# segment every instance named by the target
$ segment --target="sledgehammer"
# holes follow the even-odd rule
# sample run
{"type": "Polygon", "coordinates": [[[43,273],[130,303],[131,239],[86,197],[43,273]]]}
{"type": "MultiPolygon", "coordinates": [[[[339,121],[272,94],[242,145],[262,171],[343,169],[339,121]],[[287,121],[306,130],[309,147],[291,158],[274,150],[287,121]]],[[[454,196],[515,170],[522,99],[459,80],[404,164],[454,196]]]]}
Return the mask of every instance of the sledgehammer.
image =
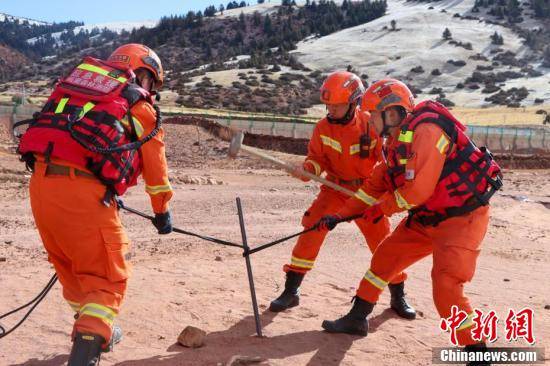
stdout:
{"type": "MultiPolygon", "coordinates": [[[[288,163],[267,154],[251,147],[242,144],[244,137],[243,131],[235,131],[231,140],[228,152],[229,157],[236,158],[240,150],[242,150],[252,155],[261,159],[272,163],[276,165],[290,173],[294,172],[294,167],[288,163]]],[[[305,171],[299,172],[304,176],[336,190],[346,194],[352,198],[356,193],[328,180],[305,171]]]]}

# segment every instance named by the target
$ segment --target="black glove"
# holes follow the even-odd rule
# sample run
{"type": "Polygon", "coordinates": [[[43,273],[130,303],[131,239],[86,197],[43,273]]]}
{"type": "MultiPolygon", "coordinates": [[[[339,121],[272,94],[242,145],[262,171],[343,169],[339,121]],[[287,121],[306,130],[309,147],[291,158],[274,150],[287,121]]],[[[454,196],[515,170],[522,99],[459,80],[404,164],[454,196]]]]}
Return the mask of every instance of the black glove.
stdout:
{"type": "Polygon", "coordinates": [[[168,211],[164,213],[157,213],[152,221],[153,225],[157,228],[158,232],[158,234],[168,234],[172,232],[172,229],[171,216],[169,211],[168,211]]]}
{"type": "Polygon", "coordinates": [[[117,196],[115,199],[117,209],[119,212],[121,208],[124,207],[124,204],[122,200],[117,196]]]}
{"type": "Polygon", "coordinates": [[[327,215],[322,217],[318,223],[318,230],[320,231],[325,230],[329,230],[330,231],[334,229],[340,221],[341,219],[342,218],[338,215],[327,215]]]}

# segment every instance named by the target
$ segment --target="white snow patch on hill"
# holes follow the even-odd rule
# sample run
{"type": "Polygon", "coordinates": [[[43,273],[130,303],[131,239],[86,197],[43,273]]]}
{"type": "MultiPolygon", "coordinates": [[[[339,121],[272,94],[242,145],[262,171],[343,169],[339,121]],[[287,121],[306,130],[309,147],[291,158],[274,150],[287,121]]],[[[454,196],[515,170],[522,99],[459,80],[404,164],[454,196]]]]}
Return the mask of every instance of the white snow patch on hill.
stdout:
{"type": "MultiPolygon", "coordinates": [[[[238,64],[240,60],[241,61],[250,59],[250,55],[240,55],[236,56],[232,59],[228,61],[223,62],[224,65],[230,66],[234,66],[238,64]]],[[[212,64],[204,64],[194,69],[184,71],[180,72],[180,74],[191,73],[196,71],[200,71],[208,69],[211,65],[212,64]]]]}
{"type": "MultiPolygon", "coordinates": [[[[217,84],[224,87],[228,87],[232,86],[232,83],[236,81],[241,83],[245,83],[238,75],[243,73],[249,76],[255,75],[258,79],[261,79],[257,73],[257,69],[228,69],[230,70],[225,70],[210,72],[206,72],[205,75],[201,75],[193,77],[190,82],[186,83],[186,87],[194,87],[198,83],[205,77],[210,78],[213,84],[217,84]]],[[[282,71],[271,73],[270,78],[274,79],[278,79],[284,73],[296,72],[287,66],[279,66],[282,71]]],[[[274,88],[274,85],[270,85],[272,84],[263,87],[270,88],[274,88]]]]}
{"type": "Polygon", "coordinates": [[[110,30],[115,32],[120,33],[124,30],[129,31],[139,28],[143,27],[148,28],[153,28],[158,24],[159,20],[145,20],[141,21],[131,21],[113,22],[93,24],[85,25],[77,27],[73,30],[76,33],[87,30],[90,31],[95,28],[101,29],[106,28],[110,30]]]}
{"type": "MultiPolygon", "coordinates": [[[[449,0],[433,3],[416,3],[399,0],[388,0],[388,8],[387,15],[365,24],[337,32],[330,35],[301,42],[294,54],[298,56],[300,62],[313,69],[329,72],[352,65],[361,74],[367,74],[370,81],[390,76],[403,79],[427,92],[434,87],[442,88],[447,97],[458,105],[477,106],[486,104],[483,99],[489,95],[481,93],[482,85],[479,90],[456,89],[456,85],[471,75],[478,64],[491,65],[490,61],[475,61],[468,58],[479,53],[491,58],[490,51],[497,46],[491,45],[490,36],[496,31],[503,36],[504,44],[501,48],[512,51],[520,57],[529,51],[518,36],[509,29],[480,21],[454,18],[455,13],[465,13],[473,7],[474,0],[449,0]],[[442,33],[447,26],[454,40],[472,44],[472,51],[450,44],[442,39],[442,33]],[[447,63],[448,60],[464,60],[467,66],[459,67],[447,63]],[[411,73],[411,68],[422,66],[424,73],[411,73]],[[397,31],[391,31],[390,20],[396,20],[397,31]],[[443,75],[431,76],[431,70],[438,68],[443,75]]],[[[530,104],[536,98],[550,99],[550,74],[548,69],[539,69],[545,75],[535,78],[522,78],[508,81],[504,89],[524,86],[531,90],[529,96],[524,102],[530,104]]],[[[518,70],[502,67],[494,71],[518,70]]],[[[422,95],[419,97],[435,97],[422,95]]]]}
{"type": "Polygon", "coordinates": [[[254,13],[256,11],[263,15],[268,14],[277,10],[276,8],[281,5],[281,1],[272,1],[272,2],[261,4],[255,4],[250,6],[232,9],[228,10],[224,10],[223,15],[219,12],[215,14],[221,18],[234,17],[238,17],[242,12],[246,15],[254,13]]]}
{"type": "MultiPolygon", "coordinates": [[[[119,34],[123,31],[130,31],[133,29],[137,29],[142,27],[151,28],[155,27],[158,24],[158,20],[146,20],[142,21],[133,21],[113,22],[92,24],[75,27],[72,31],[76,34],[82,31],[86,31],[90,32],[95,28],[102,30],[105,28],[119,34]]],[[[51,34],[54,39],[59,39],[59,38],[63,32],[56,32],[51,34]]],[[[31,44],[35,42],[38,38],[34,37],[26,41],[31,44]]]]}
{"type": "Polygon", "coordinates": [[[11,21],[18,20],[22,23],[25,21],[32,25],[49,25],[52,23],[45,22],[23,17],[13,16],[8,14],[2,13],[0,13],[0,21],[4,21],[6,18],[11,21]]]}
{"type": "MultiPolygon", "coordinates": [[[[225,10],[222,16],[218,11],[217,16],[220,17],[238,17],[242,11],[245,15],[252,14],[256,11],[263,15],[270,14],[268,13],[276,12],[278,7],[280,7],[282,2],[281,0],[267,0],[262,4],[255,4],[245,7],[228,10],[225,10]]],[[[305,0],[297,0],[296,3],[298,7],[304,6],[306,2],[305,0]]],[[[337,4],[341,4],[344,0],[331,0],[337,4]]]]}

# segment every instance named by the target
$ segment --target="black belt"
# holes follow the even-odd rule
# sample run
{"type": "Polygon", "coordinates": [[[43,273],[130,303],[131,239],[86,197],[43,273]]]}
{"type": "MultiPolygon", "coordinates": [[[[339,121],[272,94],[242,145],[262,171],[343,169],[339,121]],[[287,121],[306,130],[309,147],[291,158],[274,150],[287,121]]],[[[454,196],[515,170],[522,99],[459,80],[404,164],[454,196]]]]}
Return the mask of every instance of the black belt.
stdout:
{"type": "Polygon", "coordinates": [[[45,175],[48,176],[53,175],[70,176],[71,169],[74,169],[74,175],[77,176],[93,179],[97,179],[96,176],[91,173],[86,172],[75,168],[72,168],[68,166],[52,164],[48,164],[46,168],[45,175]]]}
{"type": "Polygon", "coordinates": [[[406,223],[409,228],[411,220],[415,220],[423,226],[438,226],[441,222],[453,217],[461,216],[470,213],[483,206],[486,206],[488,203],[481,202],[474,197],[472,197],[467,200],[463,206],[447,208],[444,214],[436,212],[428,212],[420,210],[416,211],[410,209],[406,223]]]}

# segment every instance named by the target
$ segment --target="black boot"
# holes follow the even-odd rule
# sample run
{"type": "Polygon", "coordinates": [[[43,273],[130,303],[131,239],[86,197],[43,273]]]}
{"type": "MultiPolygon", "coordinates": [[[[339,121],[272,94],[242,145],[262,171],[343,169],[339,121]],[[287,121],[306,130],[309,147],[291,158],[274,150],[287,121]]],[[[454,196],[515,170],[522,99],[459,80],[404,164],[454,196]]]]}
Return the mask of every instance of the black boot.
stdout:
{"type": "MultiPolygon", "coordinates": [[[[479,344],[468,345],[464,347],[464,351],[467,352],[480,352],[487,351],[487,348],[485,343],[477,343],[479,344]]],[[[466,364],[468,366],[490,366],[490,362],[480,361],[472,361],[466,364]]]]}
{"type": "Polygon", "coordinates": [[[356,296],[354,299],[354,305],[348,314],[334,321],[323,321],[322,326],[327,332],[334,333],[345,333],[364,336],[367,336],[368,332],[368,322],[367,317],[372,311],[375,304],[366,301],[356,296]]]}
{"type": "Polygon", "coordinates": [[[95,366],[99,364],[100,356],[102,351],[101,346],[105,343],[105,339],[99,335],[91,334],[85,334],[77,332],[73,342],[72,350],[71,351],[68,362],[68,366],[95,366]]]}
{"type": "Polygon", "coordinates": [[[269,310],[273,312],[280,312],[293,307],[299,305],[299,287],[304,277],[304,274],[296,273],[298,272],[288,271],[286,276],[285,287],[284,291],[278,298],[271,302],[269,310]]]}
{"type": "Polygon", "coordinates": [[[416,312],[414,308],[408,304],[405,298],[404,287],[404,282],[397,284],[389,284],[389,288],[391,295],[391,307],[400,317],[411,320],[416,318],[416,312]]]}

